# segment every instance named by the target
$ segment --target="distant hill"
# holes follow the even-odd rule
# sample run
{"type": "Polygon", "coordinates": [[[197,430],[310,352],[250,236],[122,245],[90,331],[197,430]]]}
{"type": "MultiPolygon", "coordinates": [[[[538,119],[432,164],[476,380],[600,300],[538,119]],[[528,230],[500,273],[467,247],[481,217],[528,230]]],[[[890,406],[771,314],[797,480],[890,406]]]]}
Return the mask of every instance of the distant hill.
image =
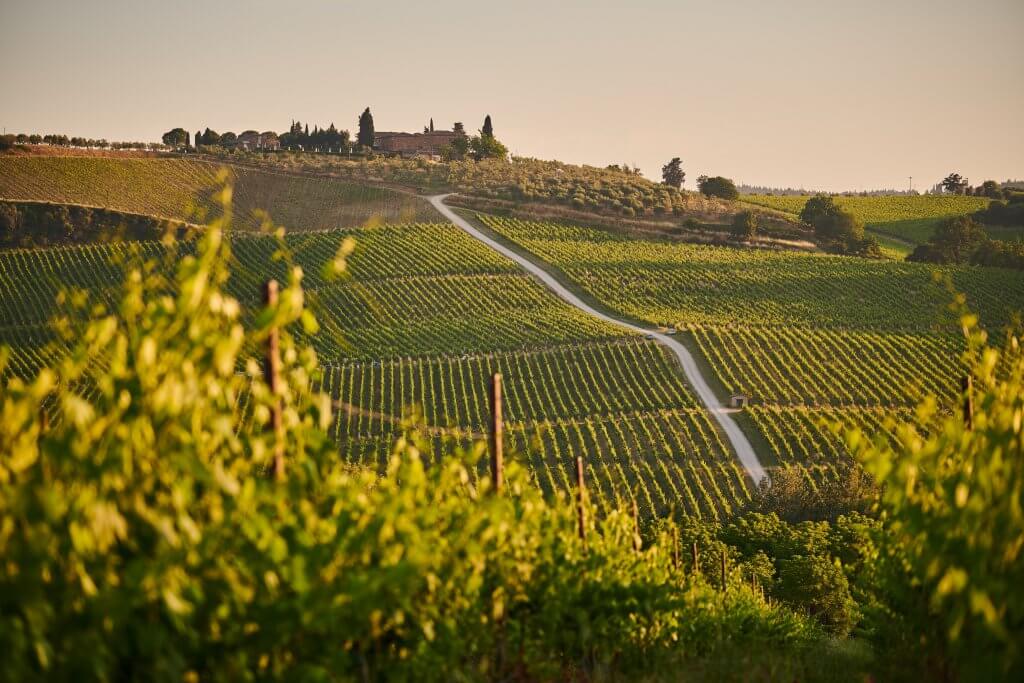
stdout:
{"type": "Polygon", "coordinates": [[[91,206],[182,221],[202,222],[201,215],[213,207],[207,200],[222,167],[234,185],[235,226],[245,229],[257,229],[261,221],[254,210],[265,209],[274,221],[296,231],[358,226],[370,220],[386,222],[412,222],[436,219],[436,214],[427,203],[413,196],[383,188],[352,183],[330,178],[318,178],[177,158],[1,156],[0,161],[0,198],[91,206]],[[190,205],[198,211],[188,211],[190,205]]]}
{"type": "MultiPolygon", "coordinates": [[[[980,197],[949,195],[888,195],[884,196],[837,196],[833,198],[838,207],[851,212],[875,232],[915,244],[925,243],[932,235],[936,226],[943,220],[954,216],[965,215],[987,207],[991,200],[980,197]]],[[[741,201],[781,211],[795,216],[799,214],[810,195],[774,195],[752,194],[741,196],[741,201]]]]}

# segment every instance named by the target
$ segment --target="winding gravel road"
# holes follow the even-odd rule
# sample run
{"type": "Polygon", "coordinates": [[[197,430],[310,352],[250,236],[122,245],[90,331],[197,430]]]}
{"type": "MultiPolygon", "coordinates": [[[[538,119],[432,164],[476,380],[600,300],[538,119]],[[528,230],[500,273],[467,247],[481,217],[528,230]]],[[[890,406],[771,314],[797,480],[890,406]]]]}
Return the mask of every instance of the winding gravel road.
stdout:
{"type": "Polygon", "coordinates": [[[591,307],[567,289],[554,277],[525,257],[499,243],[483,233],[459,216],[442,201],[449,195],[443,194],[426,198],[436,210],[457,226],[478,240],[517,263],[540,280],[559,297],[571,305],[597,318],[650,336],[673,351],[679,360],[689,382],[706,408],[720,424],[734,451],[754,483],[760,483],[767,475],[749,441],[726,407],[722,406],[706,381],[688,349],[668,335],[634,325],[607,315],[591,307]]]}

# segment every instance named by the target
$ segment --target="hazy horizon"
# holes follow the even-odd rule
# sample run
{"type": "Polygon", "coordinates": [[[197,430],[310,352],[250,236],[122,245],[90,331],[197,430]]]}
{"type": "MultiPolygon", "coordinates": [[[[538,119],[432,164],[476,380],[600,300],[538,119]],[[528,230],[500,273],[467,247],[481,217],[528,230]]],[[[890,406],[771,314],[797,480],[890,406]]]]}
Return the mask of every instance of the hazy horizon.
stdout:
{"type": "Polygon", "coordinates": [[[0,124],[9,132],[62,133],[114,140],[156,141],[168,128],[285,131],[292,119],[355,131],[358,114],[370,105],[377,130],[421,130],[431,117],[440,129],[459,119],[473,132],[490,113],[497,135],[517,155],[596,165],[630,163],[656,179],[668,158],[681,156],[690,190],[699,174],[725,175],[745,184],[832,190],[906,189],[909,175],[921,191],[955,170],[975,182],[1024,177],[1024,40],[1024,2],[861,2],[853,10],[810,1],[709,3],[649,1],[626,7],[610,2],[517,3],[497,6],[456,0],[433,3],[376,2],[370,5],[319,1],[297,8],[282,2],[70,2],[66,1],[4,2],[0,9],[0,124]]]}

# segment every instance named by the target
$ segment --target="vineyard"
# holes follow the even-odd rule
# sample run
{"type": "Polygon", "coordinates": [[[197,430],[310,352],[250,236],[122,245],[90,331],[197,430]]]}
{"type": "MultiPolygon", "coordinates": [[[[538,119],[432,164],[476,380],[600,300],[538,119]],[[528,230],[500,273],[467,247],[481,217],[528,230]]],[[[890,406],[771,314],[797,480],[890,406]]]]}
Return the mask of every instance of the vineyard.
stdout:
{"type": "MultiPolygon", "coordinates": [[[[675,326],[684,332],[678,338],[690,344],[706,360],[724,392],[746,394],[754,404],[746,413],[777,464],[802,467],[813,480],[828,475],[828,464],[844,456],[838,435],[826,422],[881,432],[887,416],[903,415],[925,395],[934,395],[947,406],[956,398],[960,374],[959,357],[963,348],[953,316],[946,310],[951,295],[933,277],[933,267],[802,253],[757,251],[632,239],[596,229],[479,215],[479,222],[561,270],[566,277],[607,307],[648,323],[675,326]]],[[[1024,275],[998,269],[948,268],[941,270],[993,331],[1010,322],[1015,311],[1024,310],[1024,275]]]]}
{"type": "MultiPolygon", "coordinates": [[[[886,196],[838,196],[832,197],[838,207],[854,214],[868,227],[881,234],[917,244],[922,244],[930,239],[936,226],[944,219],[967,214],[986,208],[990,202],[988,198],[953,195],[926,195],[912,196],[890,195],[886,196]]],[[[797,216],[809,197],[788,195],[743,195],[741,201],[773,209],[797,216]]]]}
{"type": "MultiPolygon", "coordinates": [[[[735,509],[750,497],[750,483],[704,410],[698,406],[673,359],[657,344],[592,318],[560,301],[511,263],[451,225],[409,224],[288,235],[283,244],[271,236],[236,236],[232,241],[232,273],[226,289],[244,305],[249,320],[259,305],[260,285],[269,276],[284,281],[290,264],[301,266],[307,303],[322,326],[317,334],[294,331],[315,349],[324,372],[316,384],[336,401],[331,430],[343,458],[353,463],[382,467],[408,408],[414,405],[426,427],[438,438],[447,433],[468,441],[483,434],[487,415],[487,382],[494,371],[505,376],[505,421],[512,451],[520,453],[532,479],[547,492],[567,489],[577,455],[586,457],[593,472],[595,505],[606,510],[635,495],[644,516],[663,513],[674,507],[711,519],[735,509]],[[343,279],[326,278],[323,267],[350,236],[357,244],[343,279]]],[[[9,371],[25,377],[63,352],[47,322],[63,309],[54,302],[69,287],[89,294],[92,302],[114,307],[124,265],[144,258],[165,269],[194,248],[190,242],[171,248],[155,242],[124,242],[0,252],[0,286],[21,296],[0,298],[0,342],[14,346],[9,371]]]]}
{"type": "MultiPolygon", "coordinates": [[[[4,156],[0,158],[0,198],[12,200],[34,200],[99,207],[184,221],[201,222],[203,212],[212,210],[206,198],[215,184],[220,166],[206,162],[164,158],[49,157],[4,156]],[[197,206],[200,215],[188,209],[197,206]]],[[[230,179],[234,186],[236,227],[255,230],[261,224],[256,210],[268,211],[276,222],[294,230],[316,230],[363,225],[367,220],[412,222],[437,219],[427,204],[412,196],[388,190],[326,178],[316,178],[238,167],[227,167],[230,179]]]]}

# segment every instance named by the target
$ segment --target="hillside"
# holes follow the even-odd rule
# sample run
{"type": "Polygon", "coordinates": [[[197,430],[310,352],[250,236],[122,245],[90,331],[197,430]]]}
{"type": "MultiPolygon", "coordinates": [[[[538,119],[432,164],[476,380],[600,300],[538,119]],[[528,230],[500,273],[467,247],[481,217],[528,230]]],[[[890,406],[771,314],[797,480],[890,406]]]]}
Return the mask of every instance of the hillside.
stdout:
{"type": "MultiPolygon", "coordinates": [[[[887,418],[904,417],[924,394],[935,396],[949,405],[957,394],[963,345],[956,320],[944,311],[950,295],[933,280],[934,267],[804,253],[756,251],[628,238],[614,232],[550,223],[539,223],[477,215],[481,224],[557,268],[568,280],[609,309],[652,324],[674,326],[686,331],[677,337],[687,341],[712,370],[724,393],[743,393],[752,399],[748,425],[770,456],[769,463],[796,468],[817,482],[829,477],[833,465],[846,459],[841,437],[829,427],[830,422],[864,429],[868,434],[885,433],[887,418]]],[[[1024,310],[1024,274],[999,269],[947,268],[941,270],[993,331],[1009,323],[1015,311],[1024,310]]]]}
{"type": "MultiPolygon", "coordinates": [[[[227,161],[247,166],[338,178],[353,182],[404,188],[423,194],[453,192],[500,207],[512,202],[524,210],[542,213],[548,206],[626,222],[645,221],[653,223],[648,229],[668,230],[695,221],[703,230],[726,231],[732,216],[743,207],[733,202],[669,187],[617,166],[602,168],[529,158],[513,157],[509,160],[493,159],[447,162],[389,157],[357,158],[297,152],[260,153],[256,152],[223,151],[209,156],[214,161],[227,161]]],[[[786,217],[765,214],[762,227],[767,233],[786,238],[806,238],[808,233],[786,217]]]]}
{"type": "MultiPolygon", "coordinates": [[[[508,262],[450,225],[417,224],[289,236],[284,245],[292,261],[303,268],[307,301],[320,320],[320,332],[303,338],[315,348],[324,373],[319,385],[337,401],[331,432],[346,463],[383,466],[405,413],[414,406],[433,430],[449,430],[463,440],[484,432],[488,412],[485,388],[489,374],[499,370],[506,378],[506,424],[512,448],[523,454],[532,479],[546,492],[568,489],[576,456],[584,456],[593,469],[595,504],[606,510],[639,492],[641,513],[648,517],[676,508],[712,520],[741,506],[749,499],[751,485],[705,411],[695,401],[675,364],[659,345],[588,317],[564,304],[508,262]],[[349,261],[349,278],[334,282],[320,274],[347,237],[355,237],[357,246],[349,261]]],[[[110,303],[121,260],[130,263],[135,252],[163,261],[167,248],[151,242],[1,252],[0,287],[21,295],[0,301],[0,342],[14,345],[13,372],[25,376],[64,348],[50,347],[47,320],[59,310],[53,302],[63,287],[74,286],[110,303]]],[[[279,244],[269,237],[238,237],[232,242],[232,276],[227,290],[244,304],[247,317],[258,308],[260,285],[266,277],[288,278],[285,262],[271,259],[279,244]]]]}
{"type": "MultiPolygon", "coordinates": [[[[202,222],[202,213],[212,210],[207,194],[216,186],[220,165],[188,159],[162,158],[57,156],[21,156],[1,155],[0,160],[0,199],[29,200],[98,207],[183,221],[202,222]]],[[[436,219],[433,209],[415,197],[381,188],[353,184],[327,178],[313,178],[240,167],[227,167],[228,178],[234,187],[236,227],[250,230],[258,228],[261,223],[256,211],[268,211],[275,222],[294,230],[317,230],[361,225],[369,220],[411,222],[436,219]]]]}
{"type": "MultiPolygon", "coordinates": [[[[871,230],[881,235],[916,244],[922,244],[931,237],[936,226],[945,219],[975,212],[988,206],[991,200],[980,197],[942,195],[938,196],[930,195],[909,196],[892,195],[863,197],[855,196],[834,196],[834,201],[838,207],[854,214],[871,230]]],[[[744,195],[740,198],[743,202],[774,209],[797,217],[809,197],[790,195],[744,195]]]]}

